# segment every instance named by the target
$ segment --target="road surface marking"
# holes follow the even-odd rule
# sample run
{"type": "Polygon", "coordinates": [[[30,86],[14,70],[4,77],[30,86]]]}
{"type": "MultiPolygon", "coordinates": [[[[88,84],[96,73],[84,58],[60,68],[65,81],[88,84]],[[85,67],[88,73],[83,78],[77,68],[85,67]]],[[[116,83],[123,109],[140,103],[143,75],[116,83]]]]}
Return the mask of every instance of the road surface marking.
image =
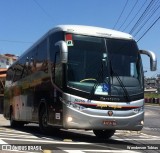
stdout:
{"type": "Polygon", "coordinates": [[[0,144],[8,144],[6,142],[0,139],[0,144]]]}
{"type": "Polygon", "coordinates": [[[131,141],[136,140],[148,141],[152,141],[150,140],[155,141],[160,141],[160,138],[155,139],[155,138],[148,137],[148,139],[146,138],[147,139],[135,138],[122,138],[124,139],[118,138],[112,140],[116,140],[123,141],[126,140],[124,141],[128,140],[127,141],[133,140],[131,141]]]}
{"type": "MultiPolygon", "coordinates": [[[[62,150],[68,153],[83,153],[87,152],[85,153],[90,152],[95,153],[93,152],[98,153],[96,152],[103,153],[112,153],[110,152],[115,153],[122,153],[126,152],[126,150],[62,150]]],[[[141,152],[127,150],[127,152],[128,153],[139,153],[141,152]]]]}

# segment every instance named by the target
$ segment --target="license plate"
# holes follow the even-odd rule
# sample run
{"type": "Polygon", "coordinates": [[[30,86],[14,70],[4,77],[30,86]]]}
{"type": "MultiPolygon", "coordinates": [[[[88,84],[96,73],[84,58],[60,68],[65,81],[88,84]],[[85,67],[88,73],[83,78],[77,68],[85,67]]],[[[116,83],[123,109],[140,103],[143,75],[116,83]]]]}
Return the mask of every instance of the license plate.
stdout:
{"type": "Polygon", "coordinates": [[[116,121],[105,121],[107,120],[103,121],[104,126],[105,125],[107,125],[110,126],[108,125],[115,126],[117,125],[116,121]]]}

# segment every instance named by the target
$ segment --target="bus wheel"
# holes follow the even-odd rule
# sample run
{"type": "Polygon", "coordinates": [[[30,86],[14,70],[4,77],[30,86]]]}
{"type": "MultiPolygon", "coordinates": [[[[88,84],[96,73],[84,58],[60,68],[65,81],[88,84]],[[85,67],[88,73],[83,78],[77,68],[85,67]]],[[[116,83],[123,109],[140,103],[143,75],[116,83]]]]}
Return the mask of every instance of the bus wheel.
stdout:
{"type": "Polygon", "coordinates": [[[93,130],[93,133],[99,138],[108,139],[112,137],[114,135],[115,131],[116,130],[93,130]]]}
{"type": "Polygon", "coordinates": [[[39,126],[40,130],[42,133],[46,133],[48,128],[48,119],[47,112],[45,108],[43,108],[40,110],[39,119],[39,126]]]}

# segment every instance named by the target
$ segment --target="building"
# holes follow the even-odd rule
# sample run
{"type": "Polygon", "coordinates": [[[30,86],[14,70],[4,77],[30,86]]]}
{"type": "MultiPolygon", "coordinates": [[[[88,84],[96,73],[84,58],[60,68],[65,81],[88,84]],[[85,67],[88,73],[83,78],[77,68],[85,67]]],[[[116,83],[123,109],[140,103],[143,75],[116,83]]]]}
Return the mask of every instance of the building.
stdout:
{"type": "Polygon", "coordinates": [[[145,78],[144,82],[145,86],[145,88],[144,92],[147,93],[160,93],[160,77],[158,76],[154,78],[145,78]]]}
{"type": "Polygon", "coordinates": [[[10,54],[3,54],[5,55],[0,55],[0,113],[2,113],[3,109],[3,103],[4,89],[5,85],[6,73],[9,66],[14,63],[17,59],[18,58],[14,55],[10,54]]]}

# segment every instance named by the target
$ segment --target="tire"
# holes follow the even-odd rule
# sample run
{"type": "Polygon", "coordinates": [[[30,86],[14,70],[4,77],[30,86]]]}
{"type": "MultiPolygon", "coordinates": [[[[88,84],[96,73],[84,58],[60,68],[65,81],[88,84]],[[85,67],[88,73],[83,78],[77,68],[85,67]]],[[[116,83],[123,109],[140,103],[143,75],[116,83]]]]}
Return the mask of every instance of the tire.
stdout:
{"type": "Polygon", "coordinates": [[[108,139],[112,137],[114,135],[115,131],[116,130],[93,130],[93,133],[99,138],[108,139]]]}
{"type": "Polygon", "coordinates": [[[41,132],[43,133],[47,133],[48,131],[48,117],[47,112],[45,108],[43,108],[40,110],[39,119],[39,127],[41,132]]]}

